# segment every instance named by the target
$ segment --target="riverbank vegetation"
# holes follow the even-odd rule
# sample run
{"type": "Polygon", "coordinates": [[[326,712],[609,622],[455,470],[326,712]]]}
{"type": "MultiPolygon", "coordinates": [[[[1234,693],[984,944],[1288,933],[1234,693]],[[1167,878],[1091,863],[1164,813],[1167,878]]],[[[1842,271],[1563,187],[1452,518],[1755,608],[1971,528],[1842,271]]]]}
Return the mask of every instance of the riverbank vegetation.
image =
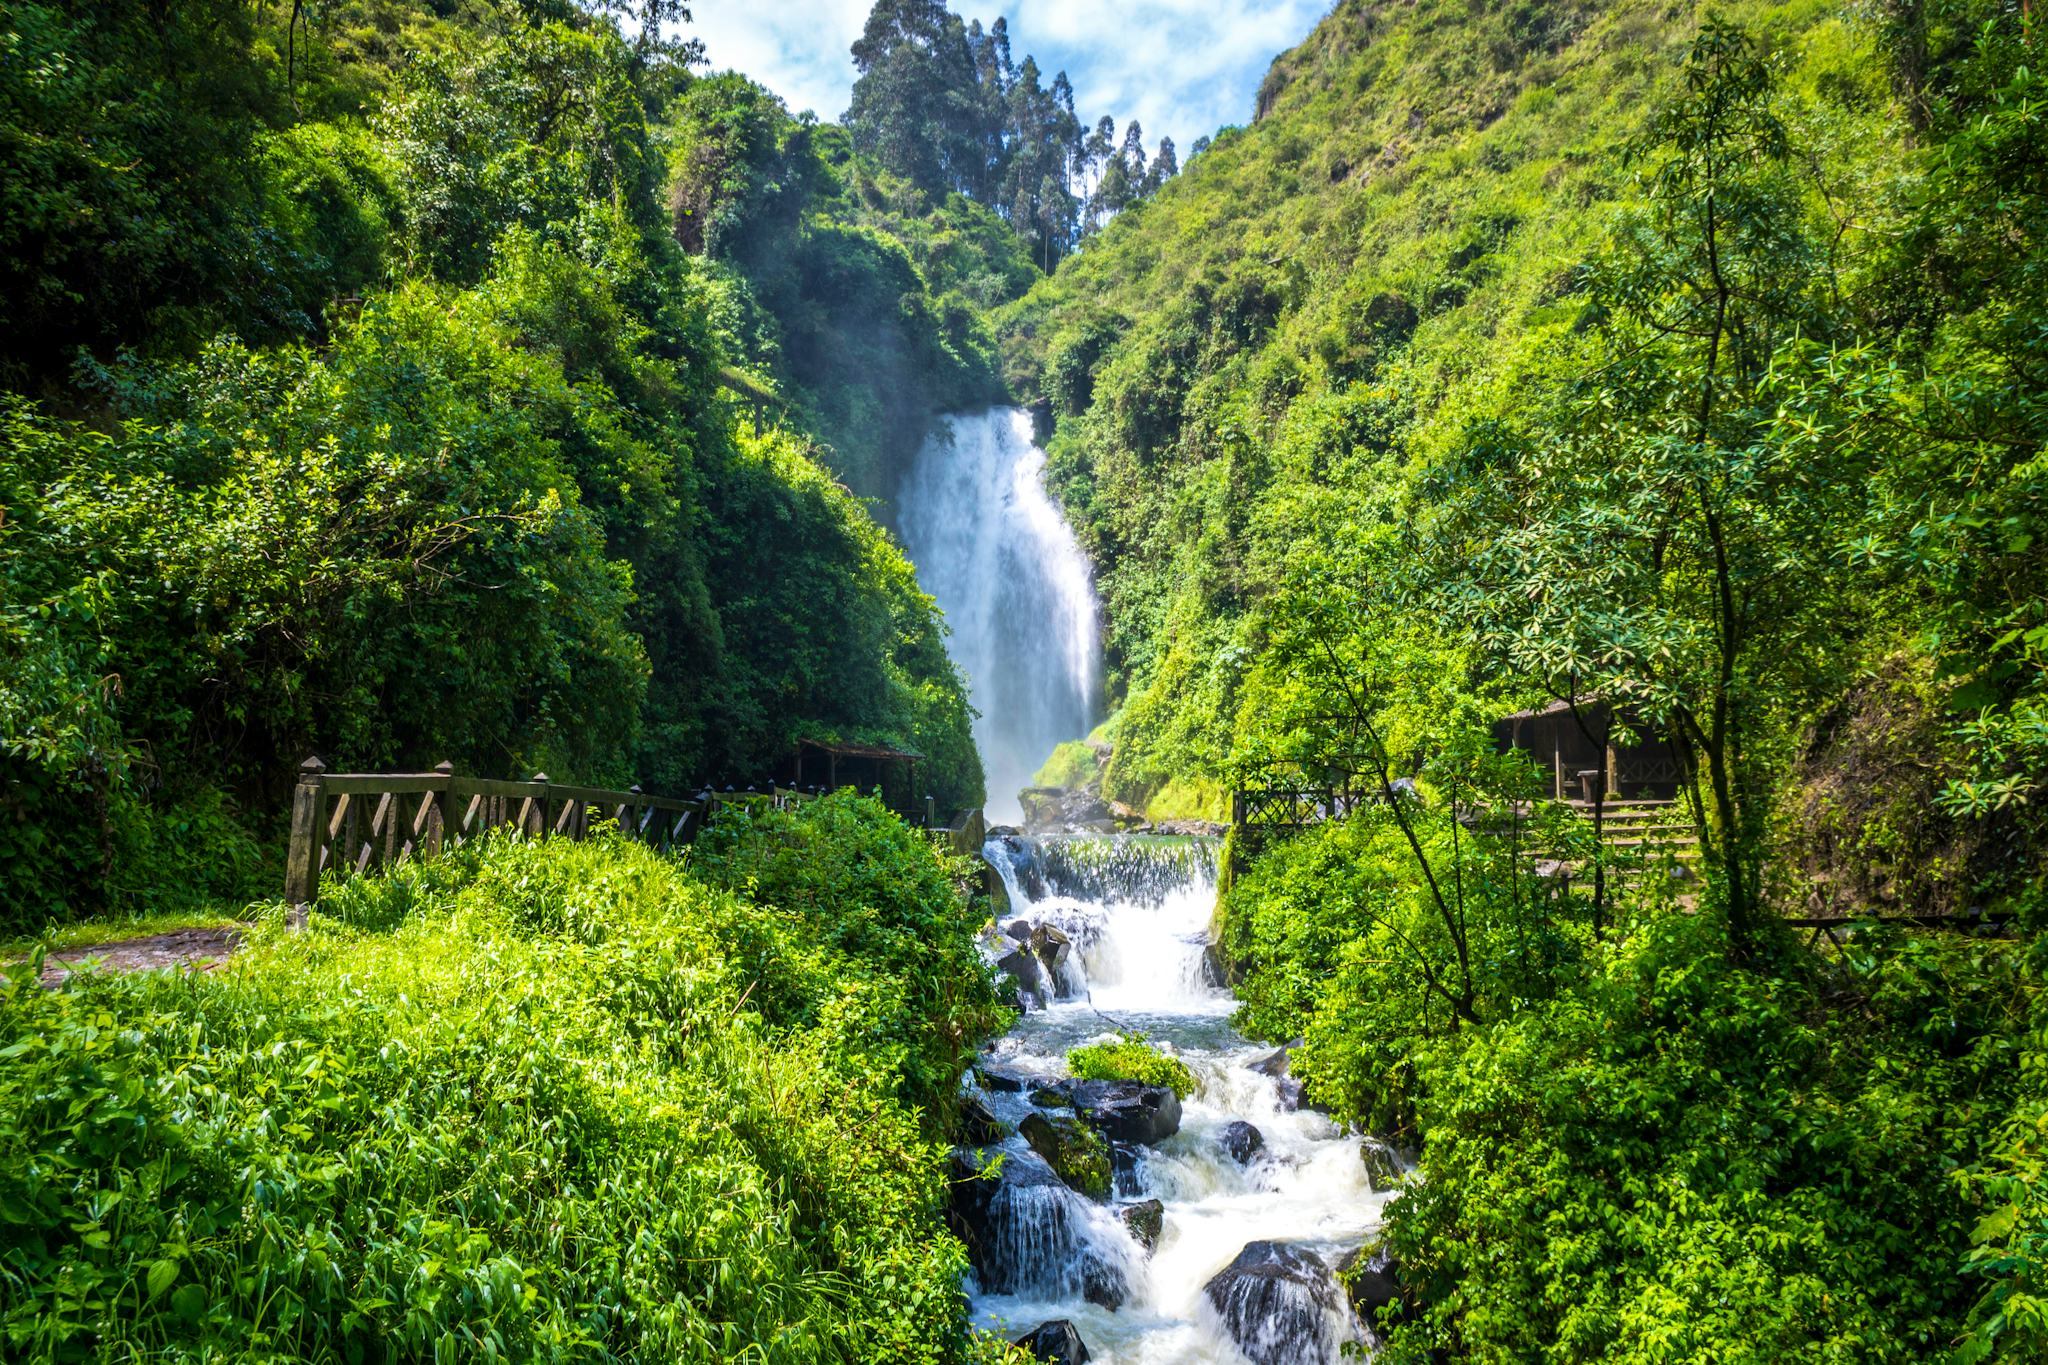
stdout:
{"type": "Polygon", "coordinates": [[[1185,1063],[1150,1043],[1142,1033],[1122,1032],[1115,1040],[1088,1044],[1069,1050],[1065,1059],[1070,1075],[1083,1080],[1131,1080],[1172,1089],[1178,1098],[1185,1099],[1196,1089],[1194,1078],[1185,1063]]]}
{"type": "Polygon", "coordinates": [[[10,966],[0,992],[0,1275],[9,1358],[63,1360],[136,1352],[183,1357],[385,1358],[969,1361],[998,1358],[1002,1344],[969,1337],[957,1288],[964,1257],[941,1227],[946,1115],[974,1040],[1002,1024],[991,977],[973,945],[981,911],[955,887],[956,868],[877,802],[843,793],[792,813],[727,811],[686,867],[628,840],[492,842],[329,889],[303,932],[286,932],[276,906],[232,963],[213,973],[81,974],[56,991],[38,986],[33,961],[10,966]]]}
{"type": "Polygon", "coordinates": [[[257,5],[221,0],[164,10],[29,3],[9,8],[0,196],[6,318],[0,335],[0,917],[11,932],[89,913],[140,913],[244,900],[277,884],[277,839],[294,768],[310,752],[343,769],[430,767],[687,791],[700,782],[759,782],[799,736],[888,742],[920,751],[932,795],[949,808],[981,798],[964,690],[912,568],[845,484],[872,495],[937,407],[988,400],[997,384],[982,304],[1020,292],[1035,269],[1008,228],[975,204],[920,196],[741,78],[697,75],[688,42],[625,36],[607,15],[555,3],[257,5]]]}
{"type": "Polygon", "coordinates": [[[2044,121],[2033,19],[2007,5],[1738,5],[1683,13],[1624,3],[1494,10],[1346,3],[1271,72],[1257,113],[1001,316],[1009,374],[1041,395],[1053,478],[1102,574],[1116,697],[1104,792],[1141,808],[1176,782],[1350,790],[1351,812],[1298,835],[1239,836],[1219,929],[1252,1034],[1285,1042],[1313,1100],[1410,1148],[1419,1166],[1387,1229],[1409,1298],[1387,1327],[1390,1359],[2035,1359],[2048,1345],[2039,1278],[2043,866],[2041,703],[2048,635],[2043,493],[2044,121]],[[1510,712],[1559,703],[1669,747],[1686,847],[1598,832],[1492,730],[1510,712]],[[1984,915],[2005,927],[1925,932],[1891,919],[1984,915]],[[1837,917],[1825,939],[1784,923],[1814,913],[1837,917]]]}

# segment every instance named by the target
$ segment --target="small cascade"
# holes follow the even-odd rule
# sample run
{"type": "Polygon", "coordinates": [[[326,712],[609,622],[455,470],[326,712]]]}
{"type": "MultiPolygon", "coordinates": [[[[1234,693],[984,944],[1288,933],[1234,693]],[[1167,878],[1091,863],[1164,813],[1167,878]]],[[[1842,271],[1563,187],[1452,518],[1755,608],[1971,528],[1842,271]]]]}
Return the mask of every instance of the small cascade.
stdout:
{"type": "Polygon", "coordinates": [[[1065,949],[1059,961],[1039,961],[1053,998],[1086,1000],[1100,1009],[1198,1008],[1209,1014],[1229,1010],[1234,1002],[1214,984],[1215,973],[1206,968],[1207,922],[1214,905],[1217,851],[1215,841],[1138,835],[1062,837],[1005,836],[988,841],[983,854],[1002,878],[1012,907],[1001,928],[1010,943],[1026,944],[1042,929],[1054,930],[1065,949]]]}
{"type": "Polygon", "coordinates": [[[1346,1343],[1363,1340],[1363,1332],[1329,1266],[1312,1251],[1284,1243],[1265,1241],[1248,1244],[1233,1262],[1205,1285],[1204,1293],[1220,1334],[1227,1336],[1254,1365],[1335,1365],[1346,1343]]]}
{"type": "Polygon", "coordinates": [[[981,1286],[989,1292],[1053,1299],[1074,1298],[1110,1310],[1120,1307],[1143,1280],[1143,1262],[1122,1223],[1110,1211],[1070,1189],[1039,1156],[1028,1149],[1006,1153],[999,1178],[973,1182],[955,1202],[956,1221],[963,1225],[981,1286]]]}
{"type": "Polygon", "coordinates": [[[1345,1344],[1367,1338],[1331,1268],[1370,1239],[1391,1188],[1375,1188],[1359,1139],[1298,1104],[1298,1092],[1271,1046],[1248,1043],[1228,1025],[1235,999],[1203,968],[1216,879],[1216,842],[1143,836],[991,839],[984,851],[1010,896],[993,955],[1025,954],[1046,981],[1015,1029],[986,1050],[972,1087],[975,1100],[1011,1131],[1035,1113],[1061,1118],[1078,1113],[1108,1135],[1113,1177],[1107,1199],[1093,1199],[1064,1183],[1045,1158],[1013,1130],[984,1155],[1003,1152],[1002,1179],[956,1200],[956,1224],[972,1224],[973,1302],[977,1321],[1014,1339],[1048,1322],[1068,1321],[1101,1365],[1317,1365],[1338,1360],[1345,1344]],[[1100,1091],[1065,1080],[1068,1050],[1135,1031],[1185,1064],[1197,1082],[1168,1128],[1134,1134],[1089,1111],[1100,1091]]]}
{"type": "Polygon", "coordinates": [[[1213,891],[1218,869],[1218,843],[1211,839],[1140,837],[1111,837],[1043,840],[1037,850],[1047,888],[1057,895],[1100,902],[1114,899],[1121,903],[1159,907],[1171,897],[1195,890],[1213,891]]]}

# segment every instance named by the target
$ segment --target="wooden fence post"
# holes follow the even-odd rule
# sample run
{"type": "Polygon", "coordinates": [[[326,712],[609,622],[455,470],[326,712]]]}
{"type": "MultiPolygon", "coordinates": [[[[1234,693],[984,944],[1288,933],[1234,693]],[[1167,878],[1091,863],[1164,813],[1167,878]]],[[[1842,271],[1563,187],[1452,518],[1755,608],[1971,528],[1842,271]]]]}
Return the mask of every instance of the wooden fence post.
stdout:
{"type": "Polygon", "coordinates": [[[320,873],[318,851],[324,835],[323,805],[320,778],[326,767],[317,756],[309,756],[300,766],[298,779],[294,792],[286,873],[285,900],[295,908],[305,906],[313,899],[320,873]]]}
{"type": "Polygon", "coordinates": [[[532,835],[545,839],[549,833],[550,819],[550,796],[548,791],[549,777],[544,771],[533,774],[529,781],[539,787],[540,791],[526,802],[526,809],[522,809],[520,822],[522,836],[528,832],[527,809],[532,811],[532,835]]]}
{"type": "Polygon", "coordinates": [[[454,832],[459,815],[456,809],[454,785],[454,766],[451,760],[444,759],[434,767],[434,772],[444,780],[445,784],[437,794],[435,816],[426,836],[425,851],[429,856],[437,856],[453,844],[454,832]]]}

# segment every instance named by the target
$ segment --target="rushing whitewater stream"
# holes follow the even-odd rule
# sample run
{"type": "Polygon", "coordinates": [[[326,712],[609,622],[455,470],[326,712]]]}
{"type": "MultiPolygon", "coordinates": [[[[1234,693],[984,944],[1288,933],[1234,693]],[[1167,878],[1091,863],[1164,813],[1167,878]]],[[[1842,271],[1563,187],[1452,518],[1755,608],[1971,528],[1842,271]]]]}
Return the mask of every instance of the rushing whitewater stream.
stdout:
{"type": "MultiPolygon", "coordinates": [[[[996,1229],[1013,1262],[1000,1267],[1005,1292],[979,1292],[972,1302],[978,1323],[1014,1338],[1056,1319],[1071,1321],[1096,1362],[1112,1365],[1181,1365],[1192,1362],[1310,1365],[1338,1359],[1344,1342],[1364,1340],[1336,1282],[1251,1275],[1252,1301],[1211,1293],[1209,1286],[1250,1244],[1278,1242],[1331,1268],[1369,1239],[1388,1194],[1372,1189],[1358,1139],[1318,1113],[1295,1107],[1291,1081],[1272,1073],[1275,1048],[1248,1043],[1228,1025],[1234,998],[1205,979],[1204,947],[1215,896],[1213,843],[1147,840],[993,839],[986,850],[1011,896],[1006,925],[1051,926],[1071,945],[1047,984],[1051,996],[985,1053],[974,1091],[1000,1121],[1014,1127],[1034,1110],[1030,1083],[1064,1078],[1067,1050],[1121,1030],[1139,1031],[1187,1064],[1197,1081],[1171,1137],[1124,1150],[1112,1199],[1100,1204],[1062,1186],[1033,1189],[1000,1211],[1031,1226],[996,1229]],[[1163,1207],[1157,1243],[1149,1256],[1120,1214],[1153,1198],[1163,1207]],[[1088,1291],[1119,1277],[1125,1291],[1114,1309],[1101,1301],[1117,1295],[1088,1291]]],[[[1030,1146],[1013,1134],[999,1143],[1009,1162],[1031,1162],[1030,1146]]]]}

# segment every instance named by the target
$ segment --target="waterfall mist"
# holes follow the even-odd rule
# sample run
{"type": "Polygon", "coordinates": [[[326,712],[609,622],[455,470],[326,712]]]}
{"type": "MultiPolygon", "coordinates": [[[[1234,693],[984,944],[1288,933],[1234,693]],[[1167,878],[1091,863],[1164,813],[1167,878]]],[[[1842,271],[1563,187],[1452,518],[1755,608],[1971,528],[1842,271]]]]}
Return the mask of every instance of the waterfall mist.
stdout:
{"type": "Polygon", "coordinates": [[[1029,415],[1018,408],[945,418],[921,449],[896,501],[902,539],[924,589],[937,600],[952,630],[948,651],[965,675],[972,703],[980,713],[973,727],[987,777],[989,819],[1012,822],[1022,818],[1019,794],[1057,743],[1085,736],[1096,721],[1100,644],[1095,599],[1086,557],[1042,485],[1044,454],[1033,444],[1029,415]]]}

